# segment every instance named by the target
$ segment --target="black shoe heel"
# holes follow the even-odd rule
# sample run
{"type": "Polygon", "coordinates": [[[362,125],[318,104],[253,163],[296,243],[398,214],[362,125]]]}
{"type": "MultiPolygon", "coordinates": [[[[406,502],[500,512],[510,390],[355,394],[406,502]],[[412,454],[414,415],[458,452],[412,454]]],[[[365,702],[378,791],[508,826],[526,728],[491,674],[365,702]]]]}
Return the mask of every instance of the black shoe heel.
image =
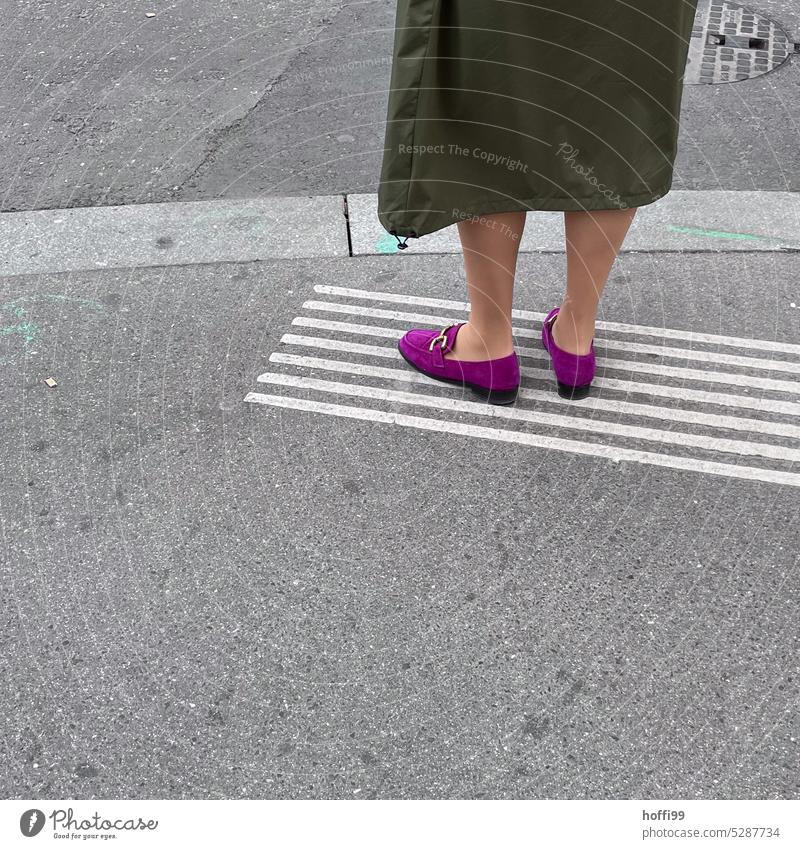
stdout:
{"type": "Polygon", "coordinates": [[[560,397],[570,400],[579,400],[588,396],[592,384],[591,383],[578,386],[574,386],[557,381],[558,393],[560,397]]]}
{"type": "Polygon", "coordinates": [[[477,395],[485,399],[488,403],[498,405],[505,405],[512,404],[517,400],[518,394],[518,388],[503,391],[497,390],[493,390],[473,384],[468,384],[471,390],[477,395]]]}

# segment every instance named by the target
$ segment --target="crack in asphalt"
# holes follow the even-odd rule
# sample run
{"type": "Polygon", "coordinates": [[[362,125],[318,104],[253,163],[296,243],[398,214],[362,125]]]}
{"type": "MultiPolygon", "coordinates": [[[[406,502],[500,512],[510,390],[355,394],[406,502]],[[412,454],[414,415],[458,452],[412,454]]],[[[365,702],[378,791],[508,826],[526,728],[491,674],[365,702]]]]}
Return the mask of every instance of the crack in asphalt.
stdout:
{"type": "Polygon", "coordinates": [[[193,181],[200,177],[209,164],[214,161],[224,144],[232,138],[246,123],[250,117],[265,101],[276,85],[285,80],[292,67],[300,57],[307,55],[309,49],[332,24],[345,7],[347,3],[340,3],[334,11],[322,18],[318,27],[311,32],[308,41],[292,53],[284,66],[266,85],[263,92],[253,104],[243,114],[224,126],[213,130],[210,134],[206,151],[195,167],[180,183],[179,192],[191,186],[193,181]]]}

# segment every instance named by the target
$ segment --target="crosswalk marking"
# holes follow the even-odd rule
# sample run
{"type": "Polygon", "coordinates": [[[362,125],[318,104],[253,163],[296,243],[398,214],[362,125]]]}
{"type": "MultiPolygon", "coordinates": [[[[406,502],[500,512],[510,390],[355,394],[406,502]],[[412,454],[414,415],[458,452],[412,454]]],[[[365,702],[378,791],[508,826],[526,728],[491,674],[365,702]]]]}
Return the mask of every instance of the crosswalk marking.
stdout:
{"type": "MultiPolygon", "coordinates": [[[[760,397],[751,397],[729,393],[719,393],[661,384],[653,384],[634,381],[626,381],[598,376],[592,383],[600,389],[652,396],[661,396],[696,403],[710,404],[718,406],[747,409],[790,416],[800,416],[800,403],[781,401],[760,397]]],[[[400,354],[395,350],[382,347],[374,348],[356,343],[349,343],[317,337],[308,337],[285,334],[280,341],[295,345],[332,350],[342,350],[368,354],[402,361],[400,354]]],[[[521,366],[521,372],[523,376],[550,381],[552,376],[549,370],[521,366]]],[[[433,381],[438,386],[442,385],[437,381],[433,381]]],[[[425,376],[420,375],[423,379],[428,380],[425,376]]],[[[568,402],[575,404],[584,402],[568,402]]]]}
{"type": "MultiPolygon", "coordinates": [[[[285,333],[281,338],[282,343],[333,350],[338,350],[375,357],[395,359],[401,358],[396,349],[321,337],[312,337],[285,333]]],[[[768,399],[756,399],[736,395],[733,403],[722,393],[701,393],[705,396],[713,395],[713,403],[729,406],[750,406],[774,412],[783,412],[790,415],[800,415],[800,403],[776,401],[768,399]]],[[[670,395],[669,390],[677,388],[658,384],[651,384],[617,380],[596,376],[594,383],[599,386],[612,384],[614,388],[657,394],[670,395]],[[648,387],[638,389],[634,387],[648,387]]],[[[533,369],[522,365],[521,372],[527,376],[547,378],[550,373],[545,369],[533,369]]],[[[778,382],[789,392],[800,393],[798,384],[787,382],[778,382]]],[[[681,395],[692,393],[697,396],[698,390],[685,390],[681,387],[681,395]]],[[[540,351],[531,351],[531,357],[540,357],[540,351]]],[[[518,354],[525,356],[526,349],[517,348],[518,354]]],[[[540,358],[546,360],[546,354],[540,358]]],[[[754,384],[760,387],[760,381],[754,384]]]]}
{"type": "MultiPolygon", "coordinates": [[[[800,356],[800,344],[736,337],[675,329],[598,320],[595,327],[599,331],[610,331],[635,335],[645,335],[691,342],[787,353],[800,356]]],[[[469,307],[466,302],[454,300],[387,292],[380,292],[320,284],[314,286],[314,291],[318,293],[352,298],[422,306],[467,312],[469,307]]],[[[514,308],[511,317],[541,323],[547,313],[514,308]]]]}
{"type": "Polygon", "coordinates": [[[244,400],[248,402],[346,417],[364,421],[373,421],[432,431],[515,443],[616,460],[626,460],[684,470],[800,487],[800,474],[756,467],[731,465],[674,455],[670,455],[554,437],[424,417],[310,400],[296,397],[249,392],[244,400]]]}
{"type": "Polygon", "coordinates": [[[538,325],[514,327],[514,335],[533,344],[518,346],[523,382],[514,407],[488,405],[459,386],[439,382],[412,369],[402,358],[395,343],[410,326],[440,327],[459,319],[438,311],[467,310],[467,303],[340,287],[314,286],[319,298],[303,302],[303,313],[292,320],[293,332],[284,333],[269,362],[285,369],[260,373],[257,382],[285,390],[283,394],[251,391],[244,401],[274,406],[556,450],[769,483],[800,486],[800,471],[793,471],[800,458],[800,345],[598,321],[596,391],[582,401],[568,402],[557,395],[547,353],[540,347],[541,314],[514,310],[515,319],[537,321],[538,325]],[[434,413],[432,417],[379,408],[384,404],[426,408],[434,413]],[[312,395],[348,397],[361,403],[357,406],[313,399],[312,395]],[[630,442],[658,446],[661,451],[630,447],[630,442]],[[486,424],[464,422],[464,416],[491,421],[486,424]],[[636,337],[650,337],[656,344],[636,341],[636,337]],[[417,307],[432,308],[432,313],[413,311],[417,307]]]}
{"type": "MultiPolygon", "coordinates": [[[[519,394],[521,398],[564,407],[571,410],[580,409],[596,410],[614,413],[627,413],[633,416],[648,417],[723,429],[780,436],[792,439],[800,439],[800,426],[737,416],[728,416],[678,409],[655,405],[646,405],[617,400],[589,397],[575,401],[564,399],[554,392],[521,388],[519,394]]],[[[383,378],[397,382],[417,383],[435,388],[439,391],[462,392],[461,387],[441,383],[418,372],[407,369],[395,369],[316,357],[274,352],[268,357],[271,362],[375,378],[383,378]]],[[[257,380],[262,381],[263,374],[257,380]]]]}
{"type": "Polygon", "coordinates": [[[259,382],[321,391],[371,399],[452,411],[465,412],[484,417],[502,418],[510,421],[527,422],[574,430],[578,430],[679,445],[686,445],[718,452],[766,457],[789,462],[800,462],[800,450],[762,443],[727,439],[620,424],[611,421],[561,415],[524,409],[506,407],[369,386],[364,386],[277,373],[265,373],[258,377],[259,382]]]}
{"type": "MultiPolygon", "coordinates": [[[[731,385],[752,386],[759,388],[800,394],[800,387],[797,382],[725,372],[713,372],[676,366],[665,365],[658,363],[605,357],[597,355],[597,369],[605,367],[626,371],[643,372],[682,379],[692,379],[731,385]]],[[[367,316],[375,318],[401,321],[414,325],[422,323],[437,327],[449,323],[453,320],[447,317],[379,310],[343,304],[330,304],[309,300],[302,305],[307,309],[322,310],[367,316]]],[[[518,346],[516,350],[520,356],[526,356],[539,359],[546,359],[547,355],[542,348],[531,349],[518,346]]],[[[512,328],[515,335],[528,335],[519,332],[519,328],[512,328]]],[[[602,351],[602,344],[597,346],[602,351]]],[[[401,335],[403,331],[395,331],[401,335]]]]}
{"type": "MultiPolygon", "coordinates": [[[[800,395],[800,385],[796,382],[729,372],[704,371],[673,366],[665,366],[658,363],[640,363],[629,360],[610,359],[598,356],[597,361],[598,372],[602,372],[604,366],[618,371],[631,371],[676,378],[680,380],[695,380],[706,383],[720,383],[732,386],[751,386],[760,390],[768,389],[774,392],[786,392],[793,395],[800,395]]],[[[292,333],[286,333],[280,338],[283,343],[297,345],[308,345],[363,354],[373,357],[394,357],[397,352],[385,346],[377,345],[368,345],[362,342],[346,342],[314,336],[299,336],[292,333]]],[[[522,357],[547,361],[547,354],[543,349],[517,347],[517,353],[522,357]]],[[[402,331],[392,331],[389,335],[394,336],[397,332],[397,338],[403,335],[402,331]]]]}
{"type": "MultiPolygon", "coordinates": [[[[800,374],[800,363],[783,360],[771,360],[696,349],[685,349],[597,338],[594,343],[598,356],[603,350],[622,351],[652,355],[664,358],[691,360],[698,362],[717,363],[755,369],[800,374]]],[[[292,320],[293,325],[385,336],[400,337],[404,331],[397,329],[379,328],[372,325],[362,325],[300,316],[292,320]]],[[[420,314],[397,314],[390,317],[394,320],[422,323],[437,328],[453,320],[443,316],[424,316],[420,314]]],[[[512,330],[513,337],[540,340],[540,330],[514,326],[512,330]]],[[[321,302],[309,301],[302,306],[314,310],[329,309],[328,305],[320,306],[321,302]]],[[[381,317],[374,311],[364,311],[357,314],[381,317]]],[[[547,357],[546,353],[537,349],[533,355],[547,357]]],[[[616,362],[613,358],[608,360],[609,364],[616,362]]]]}

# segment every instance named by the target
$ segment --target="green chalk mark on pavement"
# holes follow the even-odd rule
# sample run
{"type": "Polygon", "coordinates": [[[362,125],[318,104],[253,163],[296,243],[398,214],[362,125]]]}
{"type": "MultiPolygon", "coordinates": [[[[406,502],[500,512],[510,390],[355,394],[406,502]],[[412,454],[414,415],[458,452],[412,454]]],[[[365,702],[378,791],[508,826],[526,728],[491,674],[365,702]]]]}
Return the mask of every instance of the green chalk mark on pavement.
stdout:
{"type": "Polygon", "coordinates": [[[65,295],[33,294],[20,297],[0,305],[0,310],[8,309],[18,321],[0,328],[0,337],[18,335],[22,337],[26,348],[41,335],[41,325],[26,319],[26,309],[21,304],[27,301],[53,301],[73,303],[78,305],[104,309],[104,304],[88,299],[65,295]]]}
{"type": "Polygon", "coordinates": [[[398,253],[397,240],[388,233],[384,233],[378,241],[375,246],[376,251],[383,254],[398,253]]]}
{"type": "Polygon", "coordinates": [[[0,336],[5,336],[13,334],[18,334],[22,336],[26,346],[37,338],[40,332],[40,326],[32,322],[26,321],[0,328],[0,336]]]}
{"type": "Polygon", "coordinates": [[[707,230],[701,228],[689,227],[683,227],[675,225],[668,225],[668,229],[675,232],[685,233],[685,234],[727,239],[741,240],[780,241],[780,240],[769,237],[754,235],[756,234],[736,233],[723,231],[707,230]]]}

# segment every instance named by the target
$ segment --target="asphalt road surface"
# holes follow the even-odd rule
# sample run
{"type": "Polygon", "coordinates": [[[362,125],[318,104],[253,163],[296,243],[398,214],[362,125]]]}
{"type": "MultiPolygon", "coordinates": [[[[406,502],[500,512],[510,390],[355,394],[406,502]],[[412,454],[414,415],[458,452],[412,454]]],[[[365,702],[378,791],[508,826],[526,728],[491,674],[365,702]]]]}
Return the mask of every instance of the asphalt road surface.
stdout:
{"type": "MultiPolygon", "coordinates": [[[[222,3],[195,0],[153,5],[155,17],[146,18],[147,6],[116,1],[100,4],[3,1],[8,16],[0,33],[0,63],[3,134],[0,150],[0,210],[14,210],[273,195],[373,192],[377,186],[390,66],[394,4],[386,0],[361,3],[240,0],[222,3]]],[[[686,87],[674,188],[798,190],[799,62],[791,61],[769,74],[737,84],[686,87]]],[[[800,9],[794,0],[754,4],[758,12],[781,24],[796,41],[800,36],[800,9]]]]}

